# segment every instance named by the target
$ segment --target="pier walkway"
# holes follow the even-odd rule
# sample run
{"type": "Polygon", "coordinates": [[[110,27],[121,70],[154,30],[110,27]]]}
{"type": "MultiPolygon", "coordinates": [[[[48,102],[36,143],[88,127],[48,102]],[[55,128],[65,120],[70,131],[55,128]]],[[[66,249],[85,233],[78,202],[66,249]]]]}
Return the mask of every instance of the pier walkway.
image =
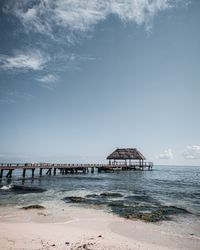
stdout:
{"type": "Polygon", "coordinates": [[[120,163],[110,164],[62,164],[40,163],[36,163],[14,164],[10,163],[4,164],[0,164],[0,178],[3,178],[4,176],[8,178],[12,178],[13,172],[16,170],[21,170],[22,172],[22,176],[24,179],[26,175],[26,171],[31,171],[31,175],[34,179],[35,174],[35,170],[39,170],[39,176],[42,176],[43,174],[48,175],[56,175],[58,170],[58,172],[63,175],[70,174],[87,173],[91,172],[93,174],[96,169],[99,173],[104,172],[110,172],[128,170],[141,170],[139,171],[148,170],[152,170],[153,166],[153,162],[143,162],[143,164],[133,164],[129,165],[120,163]]]}

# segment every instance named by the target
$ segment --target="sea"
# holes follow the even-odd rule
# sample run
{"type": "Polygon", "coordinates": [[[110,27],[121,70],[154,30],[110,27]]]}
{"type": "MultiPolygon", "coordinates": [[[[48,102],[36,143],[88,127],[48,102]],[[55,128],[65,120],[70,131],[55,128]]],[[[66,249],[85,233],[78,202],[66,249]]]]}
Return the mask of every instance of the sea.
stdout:
{"type": "Polygon", "coordinates": [[[153,171],[116,171],[112,173],[98,173],[98,172],[83,174],[71,174],[63,175],[58,173],[56,176],[43,175],[41,178],[36,172],[34,180],[28,174],[24,180],[22,177],[22,171],[15,171],[11,180],[3,178],[0,184],[0,207],[20,207],[35,204],[60,204],[64,207],[71,206],[89,207],[93,209],[102,209],[106,211],[128,219],[142,220],[151,223],[160,223],[164,221],[169,223],[180,222],[190,226],[195,225],[192,235],[200,236],[200,166],[154,166],[153,171]]]}

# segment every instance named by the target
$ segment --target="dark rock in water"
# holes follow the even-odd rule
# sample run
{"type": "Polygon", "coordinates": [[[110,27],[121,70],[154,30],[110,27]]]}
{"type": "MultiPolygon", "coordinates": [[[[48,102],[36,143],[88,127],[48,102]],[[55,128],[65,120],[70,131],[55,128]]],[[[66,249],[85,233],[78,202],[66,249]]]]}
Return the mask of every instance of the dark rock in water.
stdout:
{"type": "Polygon", "coordinates": [[[84,197],[80,197],[72,196],[66,197],[63,199],[65,202],[80,203],[82,205],[92,205],[97,206],[108,205],[110,201],[105,200],[101,199],[101,197],[97,195],[98,196],[94,198],[94,196],[90,197],[86,196],[84,197]]]}
{"type": "Polygon", "coordinates": [[[184,209],[173,206],[164,206],[157,203],[137,202],[125,199],[117,199],[113,200],[112,198],[122,197],[121,193],[113,193],[107,192],[109,193],[101,193],[100,195],[94,194],[87,195],[84,197],[80,197],[72,196],[64,198],[65,201],[74,203],[78,203],[82,205],[97,206],[106,206],[110,208],[113,213],[117,214],[122,217],[129,219],[139,219],[148,222],[157,222],[163,220],[170,220],[172,215],[187,213],[189,212],[184,209]]]}
{"type": "Polygon", "coordinates": [[[31,209],[45,209],[45,207],[37,204],[33,205],[31,205],[20,208],[23,209],[28,210],[31,209]]]}
{"type": "Polygon", "coordinates": [[[109,206],[111,209],[113,213],[117,214],[122,217],[129,219],[138,219],[149,222],[157,222],[163,220],[170,220],[171,218],[170,216],[178,214],[188,213],[188,211],[184,209],[175,207],[173,206],[144,206],[136,205],[138,206],[129,205],[122,201],[117,201],[114,203],[110,203],[109,206]]]}
{"type": "Polygon", "coordinates": [[[90,194],[85,196],[87,198],[98,198],[100,196],[96,194],[90,194]]]}
{"type": "Polygon", "coordinates": [[[87,198],[96,198],[105,197],[112,198],[113,196],[113,198],[117,197],[115,198],[119,197],[123,197],[123,195],[119,193],[107,192],[105,192],[98,195],[99,194],[91,194],[84,196],[87,198]]]}
{"type": "Polygon", "coordinates": [[[64,200],[66,201],[70,201],[76,203],[78,203],[86,201],[86,199],[82,197],[71,196],[69,197],[65,197],[64,200]]]}
{"type": "Polygon", "coordinates": [[[181,214],[185,213],[189,213],[186,209],[180,208],[173,206],[164,206],[159,208],[162,213],[162,214],[167,215],[181,214]]]}
{"type": "Polygon", "coordinates": [[[137,202],[147,202],[159,205],[160,204],[157,200],[150,196],[146,195],[132,195],[130,196],[126,196],[125,199],[130,201],[137,202]]]}
{"type": "Polygon", "coordinates": [[[101,193],[100,196],[105,197],[112,197],[114,198],[117,197],[115,198],[119,197],[123,197],[123,195],[119,193],[110,193],[104,192],[106,193],[101,193]]]}
{"type": "Polygon", "coordinates": [[[122,201],[115,200],[117,201],[112,201],[108,203],[108,206],[113,208],[114,207],[121,207],[121,208],[125,206],[126,206],[124,202],[122,201]]]}
{"type": "Polygon", "coordinates": [[[154,213],[149,213],[133,214],[126,214],[124,217],[128,219],[138,219],[148,222],[157,222],[164,219],[162,215],[162,213],[158,212],[152,212],[154,213]]]}
{"type": "Polygon", "coordinates": [[[20,186],[15,185],[9,190],[11,191],[18,194],[34,193],[41,193],[47,191],[44,189],[36,187],[20,186]]]}
{"type": "Polygon", "coordinates": [[[158,211],[150,213],[145,213],[138,215],[138,218],[144,221],[151,222],[158,222],[158,221],[166,219],[162,213],[161,211],[158,211]]]}

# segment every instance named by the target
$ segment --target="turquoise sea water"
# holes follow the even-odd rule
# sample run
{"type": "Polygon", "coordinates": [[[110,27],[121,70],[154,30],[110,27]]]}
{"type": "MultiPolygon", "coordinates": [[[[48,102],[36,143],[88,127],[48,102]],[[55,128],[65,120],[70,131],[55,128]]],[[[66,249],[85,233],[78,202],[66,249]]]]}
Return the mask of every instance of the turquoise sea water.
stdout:
{"type": "Polygon", "coordinates": [[[132,213],[138,215],[145,213],[161,211],[165,215],[170,215],[177,216],[180,214],[186,215],[190,214],[198,220],[200,219],[200,167],[182,166],[155,166],[153,171],[121,171],[113,173],[102,173],[70,175],[43,176],[41,177],[37,176],[33,179],[27,176],[25,180],[21,179],[22,171],[15,172],[13,178],[10,182],[5,178],[1,181],[0,198],[0,206],[18,206],[48,202],[51,203],[63,202],[63,206],[66,204],[74,204],[74,201],[69,198],[73,196],[85,197],[85,199],[75,205],[85,206],[89,206],[106,209],[119,215],[126,215],[132,213]],[[111,193],[115,193],[114,197],[111,193]]]}

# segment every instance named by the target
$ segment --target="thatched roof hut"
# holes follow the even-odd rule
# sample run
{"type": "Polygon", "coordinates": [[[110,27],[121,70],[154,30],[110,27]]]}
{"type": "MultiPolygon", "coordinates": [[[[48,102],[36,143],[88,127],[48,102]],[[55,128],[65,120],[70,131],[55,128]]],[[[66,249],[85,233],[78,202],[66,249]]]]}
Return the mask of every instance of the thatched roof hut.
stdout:
{"type": "Polygon", "coordinates": [[[143,160],[141,161],[146,160],[146,159],[143,154],[139,152],[136,148],[118,148],[106,158],[109,160],[143,160]]]}

